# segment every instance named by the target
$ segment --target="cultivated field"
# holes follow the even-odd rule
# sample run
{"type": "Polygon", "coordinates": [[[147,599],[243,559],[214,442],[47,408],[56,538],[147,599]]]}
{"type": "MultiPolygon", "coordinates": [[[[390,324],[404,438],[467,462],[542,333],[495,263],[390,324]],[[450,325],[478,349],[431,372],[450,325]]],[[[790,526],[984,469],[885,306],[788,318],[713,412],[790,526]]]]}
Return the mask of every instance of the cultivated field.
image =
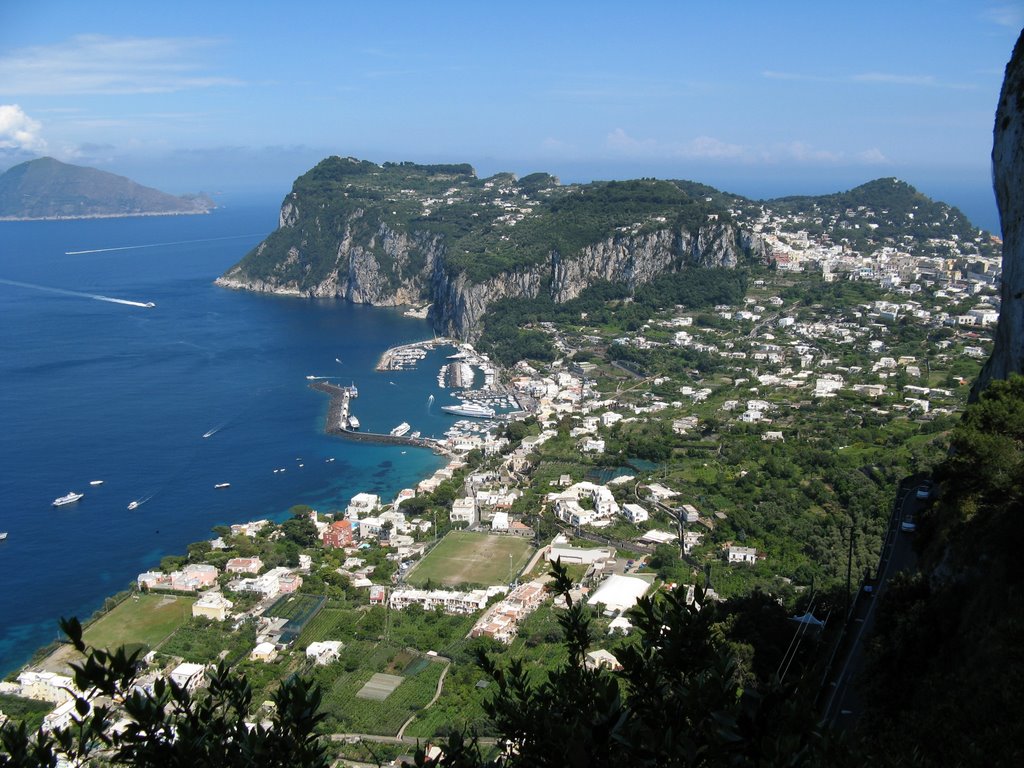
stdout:
{"type": "Polygon", "coordinates": [[[526,564],[534,551],[530,542],[518,537],[453,531],[447,534],[410,572],[406,580],[413,586],[423,586],[429,581],[436,584],[453,585],[465,583],[488,585],[507,584],[526,564]]]}

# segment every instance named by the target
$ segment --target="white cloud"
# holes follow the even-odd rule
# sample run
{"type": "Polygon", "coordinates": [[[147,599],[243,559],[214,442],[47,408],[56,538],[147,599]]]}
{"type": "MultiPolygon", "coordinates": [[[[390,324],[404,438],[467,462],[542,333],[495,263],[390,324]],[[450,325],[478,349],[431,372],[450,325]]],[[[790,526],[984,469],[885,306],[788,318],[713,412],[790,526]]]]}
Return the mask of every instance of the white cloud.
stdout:
{"type": "Polygon", "coordinates": [[[686,157],[724,159],[722,158],[736,159],[743,158],[749,150],[740,145],[728,143],[712,137],[704,136],[699,136],[681,147],[680,154],[686,157]]]}
{"type": "Polygon", "coordinates": [[[17,104],[2,104],[0,108],[0,150],[13,150],[27,152],[44,152],[47,144],[41,135],[41,123],[31,118],[17,104]]]}
{"type": "Polygon", "coordinates": [[[831,76],[824,76],[802,73],[763,70],[761,74],[762,78],[784,81],[844,84],[872,84],[895,85],[963,90],[976,88],[972,85],[962,83],[944,82],[939,80],[932,75],[913,75],[884,72],[868,72],[831,76]]]}
{"type": "Polygon", "coordinates": [[[616,128],[606,136],[605,143],[607,148],[619,153],[635,156],[711,159],[741,159],[749,150],[739,145],[731,144],[710,136],[700,136],[685,142],[660,142],[654,139],[638,139],[631,136],[622,128],[616,128]]]}
{"type": "Polygon", "coordinates": [[[640,139],[630,136],[624,129],[616,128],[605,137],[605,148],[621,155],[669,160],[717,161],[748,165],[766,165],[793,164],[814,166],[861,165],[890,164],[888,159],[877,147],[854,152],[820,148],[799,140],[768,145],[745,145],[732,143],[710,136],[700,136],[684,142],[661,142],[654,139],[640,139]]]}
{"type": "Polygon", "coordinates": [[[638,140],[628,135],[624,129],[616,128],[607,135],[605,140],[606,146],[610,149],[632,155],[641,154],[659,154],[663,151],[654,139],[638,140]]]}
{"type": "Polygon", "coordinates": [[[850,76],[850,81],[860,83],[883,83],[899,85],[925,86],[932,87],[939,85],[934,77],[929,75],[907,75],[879,72],[867,72],[850,76]]]}
{"type": "Polygon", "coordinates": [[[18,49],[0,58],[0,93],[8,94],[59,95],[164,93],[199,88],[240,84],[239,80],[206,74],[203,63],[197,59],[200,52],[216,45],[217,41],[201,38],[118,38],[96,35],[81,35],[59,44],[18,49]]]}
{"type": "Polygon", "coordinates": [[[1007,4],[992,6],[984,10],[982,14],[983,18],[996,24],[1015,30],[1020,30],[1024,23],[1024,6],[1017,4],[1007,4]]]}
{"type": "Polygon", "coordinates": [[[864,164],[875,165],[887,165],[892,162],[886,157],[882,151],[875,147],[873,147],[862,151],[857,154],[857,159],[864,164]]]}

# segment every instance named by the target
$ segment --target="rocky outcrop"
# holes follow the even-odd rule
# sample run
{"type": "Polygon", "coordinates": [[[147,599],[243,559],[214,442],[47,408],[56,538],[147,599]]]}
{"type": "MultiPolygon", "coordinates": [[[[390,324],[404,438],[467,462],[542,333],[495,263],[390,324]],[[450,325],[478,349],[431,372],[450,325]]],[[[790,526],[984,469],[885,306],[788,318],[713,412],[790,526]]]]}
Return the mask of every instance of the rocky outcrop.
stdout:
{"type": "MultiPolygon", "coordinates": [[[[546,292],[557,302],[572,300],[595,281],[623,282],[632,288],[649,282],[659,275],[693,267],[733,267],[749,258],[764,260],[767,252],[762,240],[727,223],[710,222],[695,232],[665,228],[640,234],[617,236],[595,243],[568,257],[553,250],[547,262],[531,268],[507,271],[481,282],[471,282],[464,273],[450,269],[445,261],[445,247],[441,236],[423,233],[411,234],[381,225],[363,243],[354,233],[361,210],[353,214],[333,252],[333,262],[320,279],[309,281],[315,255],[296,245],[288,249],[286,258],[274,266],[274,275],[260,278],[247,275],[244,261],[215,282],[224,287],[302,296],[340,298],[381,307],[431,302],[431,319],[439,332],[467,339],[475,338],[481,332],[481,321],[490,303],[503,298],[535,298],[546,292]]],[[[288,199],[281,210],[281,229],[295,227],[299,217],[296,204],[288,199]]],[[[267,246],[266,240],[254,252],[260,257],[267,246]]]]}
{"type": "Polygon", "coordinates": [[[995,192],[1000,215],[1003,241],[1001,304],[993,351],[972,391],[972,400],[982,391],[992,379],[1003,379],[1014,373],[1024,373],[1024,33],[1021,33],[1007,67],[996,114],[992,157],[995,192]]]}

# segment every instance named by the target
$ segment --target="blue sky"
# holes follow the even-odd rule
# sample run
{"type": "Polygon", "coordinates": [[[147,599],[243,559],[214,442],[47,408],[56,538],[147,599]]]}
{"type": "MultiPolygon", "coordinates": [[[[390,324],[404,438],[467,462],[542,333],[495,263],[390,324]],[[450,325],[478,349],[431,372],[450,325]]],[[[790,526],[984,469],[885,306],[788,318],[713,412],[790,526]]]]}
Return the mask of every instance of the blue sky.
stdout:
{"type": "Polygon", "coordinates": [[[567,181],[644,176],[691,178],[752,195],[841,189],[878,176],[898,175],[925,190],[988,185],[993,115],[1005,64],[1024,22],[1024,0],[918,0],[843,2],[652,2],[318,2],[50,2],[0,5],[0,168],[40,153],[116,171],[171,191],[251,189],[285,193],[292,178],[329,153],[376,160],[467,161],[483,173],[547,170],[567,181]]]}

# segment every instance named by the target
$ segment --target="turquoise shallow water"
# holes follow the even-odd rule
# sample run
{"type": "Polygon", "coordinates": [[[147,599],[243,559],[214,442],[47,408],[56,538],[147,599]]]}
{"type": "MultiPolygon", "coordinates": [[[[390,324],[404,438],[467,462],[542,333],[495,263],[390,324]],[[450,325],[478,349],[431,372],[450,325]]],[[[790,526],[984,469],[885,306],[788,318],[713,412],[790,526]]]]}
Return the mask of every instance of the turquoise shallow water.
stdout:
{"type": "Polygon", "coordinates": [[[306,375],[331,376],[360,388],[354,406],[365,430],[387,431],[403,420],[425,435],[441,434],[451,421],[438,408],[450,400],[434,380],[446,350],[435,351],[414,371],[377,373],[372,368],[387,346],[432,337],[428,324],[391,310],[223,290],[211,283],[276,225],[277,200],[229,207],[206,216],[51,222],[0,222],[0,530],[10,534],[0,545],[0,674],[23,664],[37,647],[56,638],[58,616],[86,616],[166,554],[183,552],[188,543],[209,537],[211,526],[265,517],[282,518],[293,504],[304,503],[325,511],[343,506],[354,492],[371,491],[389,498],[444,463],[430,451],[349,442],[322,434],[328,398],[309,389],[306,375]],[[79,503],[55,509],[50,502],[71,490],[87,494],[79,503]],[[107,299],[156,304],[150,309],[107,299]],[[136,499],[146,501],[133,512],[125,508],[136,499]]]}

